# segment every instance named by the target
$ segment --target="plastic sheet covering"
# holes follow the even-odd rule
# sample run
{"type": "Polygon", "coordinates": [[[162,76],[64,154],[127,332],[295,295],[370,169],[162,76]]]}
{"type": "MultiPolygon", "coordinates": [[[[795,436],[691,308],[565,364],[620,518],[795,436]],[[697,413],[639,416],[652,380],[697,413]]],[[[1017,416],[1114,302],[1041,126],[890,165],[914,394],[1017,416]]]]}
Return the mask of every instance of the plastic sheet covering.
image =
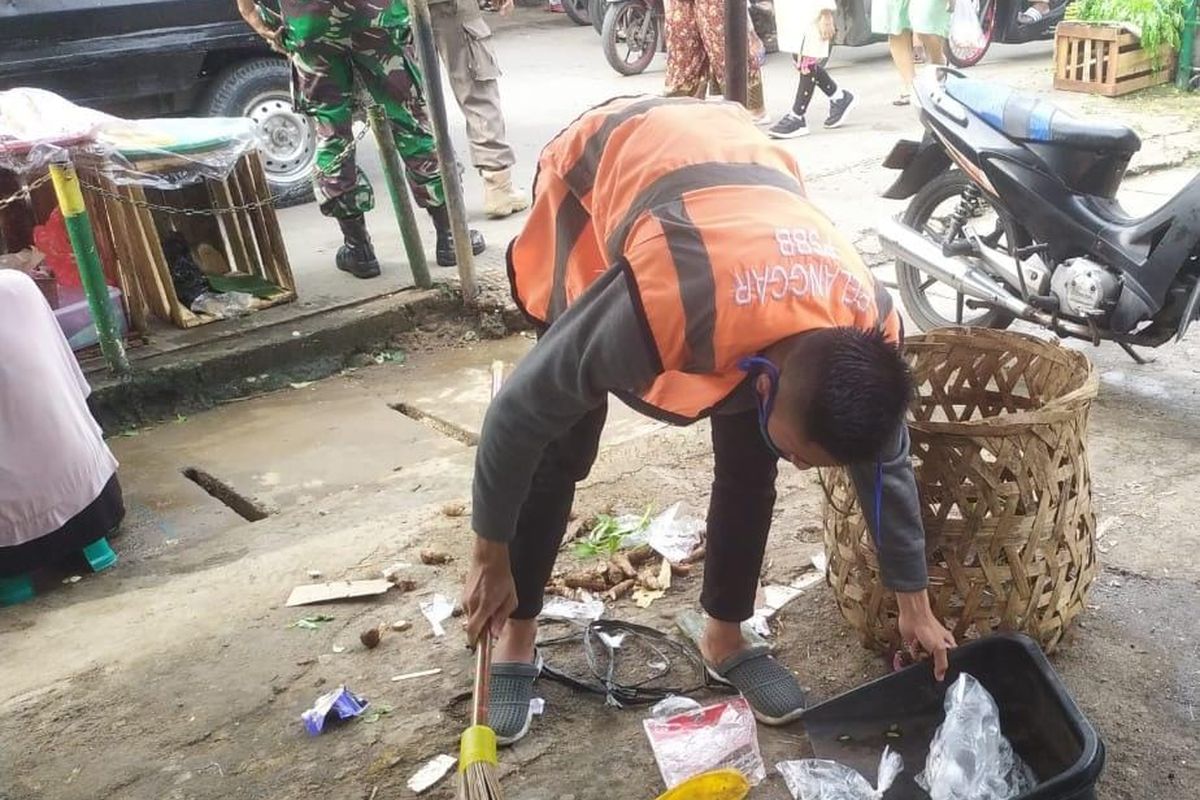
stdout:
{"type": "Polygon", "coordinates": [[[19,88],[0,92],[0,168],[23,174],[40,173],[51,162],[67,153],[77,165],[97,168],[114,183],[142,185],[160,189],[174,189],[207,178],[222,180],[229,175],[240,157],[258,147],[258,136],[253,121],[243,118],[192,118],[125,120],[74,104],[52,93],[37,89],[19,88]]]}

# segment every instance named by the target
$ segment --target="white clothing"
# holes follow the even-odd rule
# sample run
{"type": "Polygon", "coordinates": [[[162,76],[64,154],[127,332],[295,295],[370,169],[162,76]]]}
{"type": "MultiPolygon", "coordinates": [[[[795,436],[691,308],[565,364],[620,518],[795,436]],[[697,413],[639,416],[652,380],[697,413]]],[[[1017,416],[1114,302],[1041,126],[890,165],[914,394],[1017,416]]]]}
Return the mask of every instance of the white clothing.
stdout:
{"type": "Polygon", "coordinates": [[[836,0],[775,0],[774,6],[778,45],[780,51],[791,53],[798,56],[809,57],[821,59],[829,57],[831,50],[831,40],[822,39],[818,23],[822,11],[826,10],[836,13],[836,0]]]}
{"type": "Polygon", "coordinates": [[[85,402],[91,391],[53,313],[32,279],[15,269],[0,269],[0,547],[16,546],[55,531],[96,499],[118,466],[85,402]]]}

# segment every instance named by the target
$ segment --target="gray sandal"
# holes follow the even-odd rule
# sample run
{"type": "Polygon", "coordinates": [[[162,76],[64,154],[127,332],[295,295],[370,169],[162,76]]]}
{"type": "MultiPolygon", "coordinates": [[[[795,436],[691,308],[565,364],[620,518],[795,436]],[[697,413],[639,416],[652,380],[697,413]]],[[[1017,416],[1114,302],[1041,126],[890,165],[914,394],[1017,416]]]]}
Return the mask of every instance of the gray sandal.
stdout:
{"type": "Polygon", "coordinates": [[[715,667],[707,667],[709,674],[713,679],[734,687],[746,698],[758,720],[766,725],[779,726],[791,722],[803,715],[806,700],[804,693],[793,674],[773,658],[768,645],[755,645],[738,652],[715,667]]]}
{"type": "Polygon", "coordinates": [[[522,739],[529,731],[533,714],[531,706],[534,683],[541,673],[543,664],[542,657],[538,652],[534,663],[510,662],[493,663],[490,668],[490,695],[488,713],[488,725],[495,732],[498,746],[508,746],[522,739]]]}

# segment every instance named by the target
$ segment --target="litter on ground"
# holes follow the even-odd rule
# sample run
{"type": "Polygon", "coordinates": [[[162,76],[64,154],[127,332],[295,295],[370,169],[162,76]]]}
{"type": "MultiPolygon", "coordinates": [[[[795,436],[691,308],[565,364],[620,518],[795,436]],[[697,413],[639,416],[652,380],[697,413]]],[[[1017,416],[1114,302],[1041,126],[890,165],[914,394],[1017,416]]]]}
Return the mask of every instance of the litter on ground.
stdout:
{"type": "Polygon", "coordinates": [[[417,794],[423,793],[441,781],[457,762],[455,757],[443,754],[435,757],[424,765],[408,779],[407,784],[408,789],[417,794]]]}
{"type": "Polygon", "coordinates": [[[294,588],[288,598],[285,605],[289,607],[360,597],[372,596],[384,594],[391,588],[392,584],[385,580],[344,581],[299,585],[294,588]]]}

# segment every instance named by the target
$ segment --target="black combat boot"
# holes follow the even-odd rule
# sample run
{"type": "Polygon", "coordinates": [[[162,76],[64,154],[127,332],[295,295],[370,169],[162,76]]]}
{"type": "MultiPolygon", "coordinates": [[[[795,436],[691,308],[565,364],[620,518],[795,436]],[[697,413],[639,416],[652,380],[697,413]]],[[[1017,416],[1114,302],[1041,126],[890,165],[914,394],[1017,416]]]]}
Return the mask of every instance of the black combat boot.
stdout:
{"type": "Polygon", "coordinates": [[[345,242],[339,249],[336,255],[336,267],[361,279],[373,278],[380,275],[380,267],[365,225],[364,217],[360,216],[338,219],[345,242]]]}
{"type": "MultiPolygon", "coordinates": [[[[457,260],[448,209],[445,205],[427,208],[435,226],[436,232],[436,260],[438,265],[442,267],[452,267],[457,265],[457,260]]],[[[469,230],[473,254],[478,255],[484,251],[486,247],[484,239],[478,231],[471,229],[469,230]]]]}

